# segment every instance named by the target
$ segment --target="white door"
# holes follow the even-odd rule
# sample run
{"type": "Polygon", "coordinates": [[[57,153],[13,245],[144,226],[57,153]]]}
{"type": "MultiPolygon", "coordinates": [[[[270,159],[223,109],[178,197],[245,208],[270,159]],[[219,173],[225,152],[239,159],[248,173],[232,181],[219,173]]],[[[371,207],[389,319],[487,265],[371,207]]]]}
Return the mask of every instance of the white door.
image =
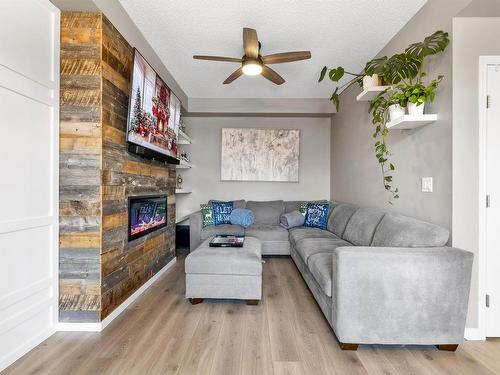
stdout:
{"type": "Polygon", "coordinates": [[[486,283],[486,292],[487,296],[486,301],[486,337],[500,337],[500,58],[497,64],[487,64],[486,77],[487,106],[485,118],[486,126],[486,187],[488,199],[486,214],[487,232],[487,237],[486,266],[487,270],[486,283]]]}
{"type": "Polygon", "coordinates": [[[0,371],[52,334],[56,330],[58,309],[58,155],[59,99],[59,33],[60,13],[48,0],[0,0],[0,7],[0,341],[0,371]]]}

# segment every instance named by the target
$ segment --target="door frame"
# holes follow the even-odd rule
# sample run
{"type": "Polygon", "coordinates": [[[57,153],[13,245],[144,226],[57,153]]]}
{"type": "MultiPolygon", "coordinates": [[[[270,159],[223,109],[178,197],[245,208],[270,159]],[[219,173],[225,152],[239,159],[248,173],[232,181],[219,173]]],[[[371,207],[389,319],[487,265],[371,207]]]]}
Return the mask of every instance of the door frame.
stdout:
{"type": "Polygon", "coordinates": [[[488,65],[500,65],[500,56],[479,56],[479,88],[478,92],[479,118],[478,126],[479,152],[479,174],[478,205],[479,209],[478,226],[478,231],[479,235],[478,242],[478,328],[479,334],[482,340],[486,339],[486,303],[487,265],[486,259],[487,255],[487,209],[486,205],[487,185],[486,161],[487,161],[486,137],[487,115],[486,101],[487,91],[487,75],[488,65]]]}

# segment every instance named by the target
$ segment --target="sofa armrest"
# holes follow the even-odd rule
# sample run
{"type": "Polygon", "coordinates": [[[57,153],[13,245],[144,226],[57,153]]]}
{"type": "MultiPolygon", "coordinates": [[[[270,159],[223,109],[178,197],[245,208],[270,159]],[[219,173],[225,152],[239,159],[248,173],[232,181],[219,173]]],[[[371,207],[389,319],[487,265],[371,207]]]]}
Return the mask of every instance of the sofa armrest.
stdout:
{"type": "Polygon", "coordinates": [[[201,211],[197,211],[189,216],[190,238],[190,252],[197,248],[201,241],[201,231],[203,227],[203,219],[201,211]]]}
{"type": "Polygon", "coordinates": [[[333,262],[332,297],[333,301],[332,319],[335,331],[340,341],[346,343],[413,344],[457,344],[462,342],[467,311],[473,256],[471,252],[449,247],[417,248],[374,247],[339,247],[334,251],[333,262]]]}

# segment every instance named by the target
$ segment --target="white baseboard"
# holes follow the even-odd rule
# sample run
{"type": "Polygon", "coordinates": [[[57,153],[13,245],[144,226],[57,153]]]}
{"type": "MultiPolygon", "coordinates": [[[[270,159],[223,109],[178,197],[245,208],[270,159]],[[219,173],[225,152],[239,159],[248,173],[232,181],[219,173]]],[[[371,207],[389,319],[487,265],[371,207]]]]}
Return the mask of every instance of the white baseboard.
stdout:
{"type": "Polygon", "coordinates": [[[79,323],[63,322],[59,322],[57,327],[57,331],[62,331],[85,332],[99,332],[102,330],[101,326],[101,322],[91,323],[79,323]]]}
{"type": "Polygon", "coordinates": [[[177,258],[173,258],[170,262],[138,289],[128,298],[107,316],[102,322],[92,323],[70,323],[60,322],[58,325],[58,331],[75,331],[98,332],[102,331],[107,326],[129,306],[165,273],[173,267],[177,263],[177,258]]]}
{"type": "Polygon", "coordinates": [[[484,335],[479,328],[465,328],[464,337],[466,340],[471,341],[480,341],[485,340],[485,336],[484,335]]]}

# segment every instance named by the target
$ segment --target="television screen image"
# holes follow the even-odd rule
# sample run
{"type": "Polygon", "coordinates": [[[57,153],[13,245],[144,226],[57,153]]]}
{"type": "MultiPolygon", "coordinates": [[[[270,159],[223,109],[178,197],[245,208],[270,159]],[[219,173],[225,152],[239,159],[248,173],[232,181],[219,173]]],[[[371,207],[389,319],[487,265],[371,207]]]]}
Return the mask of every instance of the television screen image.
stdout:
{"type": "Polygon", "coordinates": [[[167,225],[167,203],[166,196],[162,196],[160,197],[153,197],[131,198],[129,204],[129,241],[167,225]]]}
{"type": "Polygon", "coordinates": [[[128,120],[127,141],[164,155],[177,158],[177,140],[179,127],[181,103],[165,83],[137,50],[135,49],[128,120]]]}

